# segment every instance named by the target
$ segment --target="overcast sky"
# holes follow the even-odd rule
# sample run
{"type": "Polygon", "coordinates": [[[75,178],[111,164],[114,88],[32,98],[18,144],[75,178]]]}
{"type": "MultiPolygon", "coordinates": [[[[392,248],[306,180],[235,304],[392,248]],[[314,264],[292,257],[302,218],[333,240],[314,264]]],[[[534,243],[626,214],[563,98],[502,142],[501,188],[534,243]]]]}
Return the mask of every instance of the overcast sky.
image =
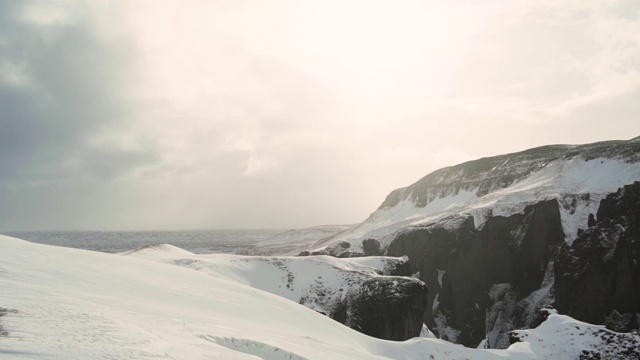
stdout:
{"type": "Polygon", "coordinates": [[[640,1],[636,0],[388,0],[68,1],[5,1],[0,1],[0,230],[104,229],[289,228],[360,222],[376,209],[391,190],[411,184],[435,169],[468,160],[554,143],[583,143],[614,139],[627,139],[640,135],[640,1]]]}

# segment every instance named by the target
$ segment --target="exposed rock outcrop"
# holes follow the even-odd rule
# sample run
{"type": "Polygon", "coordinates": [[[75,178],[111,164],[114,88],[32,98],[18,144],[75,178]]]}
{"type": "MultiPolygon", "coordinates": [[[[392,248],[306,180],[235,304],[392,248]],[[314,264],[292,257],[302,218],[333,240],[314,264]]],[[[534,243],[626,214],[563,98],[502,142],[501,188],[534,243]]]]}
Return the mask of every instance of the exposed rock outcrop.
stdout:
{"type": "Polygon", "coordinates": [[[380,242],[375,239],[369,238],[362,241],[362,245],[364,253],[367,256],[375,256],[382,255],[382,254],[380,246],[380,242]]]}
{"type": "Polygon", "coordinates": [[[427,302],[427,288],[422,282],[412,281],[407,278],[380,277],[367,280],[355,291],[349,293],[333,307],[329,317],[365,334],[382,339],[402,341],[419,336],[423,325],[423,315],[427,302]]]}
{"type": "Polygon", "coordinates": [[[545,293],[534,299],[530,297],[533,292],[545,287],[545,280],[558,248],[564,242],[558,202],[553,200],[526,207],[524,213],[505,217],[500,216],[489,218],[483,228],[475,229],[472,217],[458,219],[455,223],[435,224],[425,227],[414,227],[406,229],[391,243],[387,251],[388,255],[408,254],[412,272],[420,272],[420,277],[431,290],[428,299],[429,305],[424,315],[426,325],[442,338],[469,346],[475,346],[491,331],[505,331],[529,325],[534,318],[536,305],[547,305],[550,300],[545,293]]]}
{"type": "Polygon", "coordinates": [[[626,186],[602,200],[593,224],[576,239],[571,246],[563,245],[556,268],[556,300],[555,307],[560,311],[580,320],[601,325],[606,322],[620,324],[622,319],[616,319],[617,315],[631,319],[625,327],[616,330],[627,330],[639,327],[636,314],[640,313],[640,181],[626,186]]]}

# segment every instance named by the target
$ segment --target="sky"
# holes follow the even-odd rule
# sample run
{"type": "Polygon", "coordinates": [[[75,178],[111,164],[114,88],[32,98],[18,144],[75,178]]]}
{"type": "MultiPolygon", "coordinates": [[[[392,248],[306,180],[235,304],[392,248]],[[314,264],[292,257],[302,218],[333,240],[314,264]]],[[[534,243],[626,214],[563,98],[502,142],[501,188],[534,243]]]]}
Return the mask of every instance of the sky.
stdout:
{"type": "Polygon", "coordinates": [[[0,230],[121,230],[247,228],[298,228],[324,224],[349,224],[363,221],[393,189],[407,186],[434,170],[481,157],[513,152],[548,144],[575,144],[637,137],[640,132],[640,0],[404,0],[285,0],[151,1],[9,0],[0,2],[0,230]]]}

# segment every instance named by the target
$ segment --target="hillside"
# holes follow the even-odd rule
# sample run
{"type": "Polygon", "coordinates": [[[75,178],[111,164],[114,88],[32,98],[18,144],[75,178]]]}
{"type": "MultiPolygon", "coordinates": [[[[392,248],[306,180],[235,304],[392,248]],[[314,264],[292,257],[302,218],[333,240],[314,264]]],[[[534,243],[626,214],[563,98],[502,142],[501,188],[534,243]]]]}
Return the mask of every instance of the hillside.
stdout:
{"type": "MultiPolygon", "coordinates": [[[[640,307],[637,301],[627,304],[623,299],[638,299],[634,290],[640,287],[640,253],[637,249],[638,226],[636,205],[639,188],[629,185],[640,180],[640,137],[626,141],[611,141],[582,145],[553,145],[472,161],[435,171],[410,186],[393,191],[369,218],[353,229],[317,244],[308,254],[329,254],[340,257],[368,255],[408,256],[412,273],[429,286],[428,304],[424,316],[425,322],[440,338],[474,347],[491,333],[494,338],[488,345],[492,347],[507,347],[509,330],[533,327],[536,310],[553,304],[582,320],[602,323],[615,311],[635,319],[640,307]],[[585,292],[571,285],[580,278],[581,284],[594,288],[585,292]],[[590,259],[613,258],[609,254],[617,253],[614,263],[604,263],[590,259]],[[603,279],[618,279],[625,282],[608,287],[603,279]],[[594,298],[598,294],[597,305],[588,305],[594,298]],[[617,208],[616,212],[604,211],[603,208],[617,208]],[[615,200],[625,205],[614,205],[615,200]]],[[[637,320],[629,328],[638,328],[637,320]]]]}
{"type": "MultiPolygon", "coordinates": [[[[466,348],[435,339],[417,338],[402,342],[380,340],[359,333],[297,303],[243,284],[196,270],[148,259],[42,245],[2,236],[0,258],[0,355],[2,359],[159,359],[348,359],[475,359],[482,360],[551,358],[561,360],[577,359],[583,352],[607,355],[609,359],[624,359],[637,354],[638,336],[620,334],[579,322],[565,316],[551,314],[540,328],[517,334],[508,350],[479,350],[466,348]]],[[[176,255],[173,249],[169,248],[165,253],[176,255]]]]}
{"type": "Polygon", "coordinates": [[[352,244],[351,252],[362,251],[362,239],[373,238],[380,241],[383,249],[387,247],[401,229],[413,226],[421,226],[449,220],[455,222],[459,217],[472,216],[475,228],[481,228],[489,216],[508,216],[522,212],[526,206],[553,199],[560,203],[561,218],[566,241],[570,243],[577,237],[578,231],[586,229],[589,214],[595,213],[601,199],[623,186],[640,179],[640,136],[627,141],[610,141],[581,145],[553,145],[540,147],[515,153],[484,158],[437,170],[427,175],[412,185],[392,191],[376,211],[354,229],[338,234],[332,238],[319,241],[311,249],[320,250],[344,240],[352,244]]]}

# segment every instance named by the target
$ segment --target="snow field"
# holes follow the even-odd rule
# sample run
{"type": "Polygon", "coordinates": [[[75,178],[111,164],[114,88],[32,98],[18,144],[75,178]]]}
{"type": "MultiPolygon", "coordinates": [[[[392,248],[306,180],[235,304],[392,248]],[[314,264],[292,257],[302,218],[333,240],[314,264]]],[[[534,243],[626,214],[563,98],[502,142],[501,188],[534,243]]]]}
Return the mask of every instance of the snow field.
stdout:
{"type": "MultiPolygon", "coordinates": [[[[466,348],[433,338],[416,338],[400,343],[368,337],[294,302],[235,281],[246,276],[246,270],[233,261],[238,256],[210,255],[196,255],[171,246],[154,247],[124,256],[36,244],[0,235],[0,307],[12,310],[0,318],[0,324],[8,334],[0,337],[0,359],[216,359],[438,359],[442,360],[465,359],[491,360],[496,359],[576,359],[581,350],[604,346],[602,334],[611,336],[607,330],[579,322],[565,316],[553,315],[539,328],[522,332],[525,342],[517,343],[506,350],[483,350],[466,348]],[[185,268],[167,260],[206,257],[201,269],[185,268]],[[232,273],[200,271],[217,267],[236,269],[232,273]]],[[[355,262],[343,266],[354,266],[355,271],[372,271],[370,267],[355,262]]],[[[260,263],[250,259],[241,266],[260,263]]],[[[301,258],[301,264],[310,258],[301,258]]]]}

